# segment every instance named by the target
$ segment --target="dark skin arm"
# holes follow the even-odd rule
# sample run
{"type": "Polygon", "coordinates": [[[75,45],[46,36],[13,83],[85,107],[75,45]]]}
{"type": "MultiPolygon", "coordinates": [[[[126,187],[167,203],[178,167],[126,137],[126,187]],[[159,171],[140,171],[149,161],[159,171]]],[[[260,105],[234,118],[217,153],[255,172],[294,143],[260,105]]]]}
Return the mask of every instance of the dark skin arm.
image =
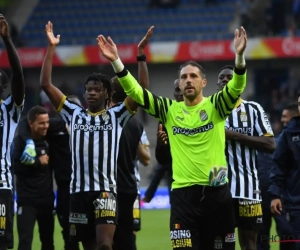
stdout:
{"type": "Polygon", "coordinates": [[[4,16],[0,14],[0,34],[2,38],[5,45],[12,72],[11,89],[11,93],[15,103],[18,107],[22,105],[25,93],[25,83],[24,79],[22,66],[19,57],[10,37],[8,24],[4,16]]]}
{"type": "Polygon", "coordinates": [[[46,34],[48,39],[48,43],[49,43],[47,51],[42,67],[40,78],[40,84],[42,88],[45,92],[51,101],[56,110],[58,108],[64,96],[62,92],[52,84],[51,80],[52,68],[53,57],[54,57],[56,45],[58,45],[60,40],[60,36],[55,37],[53,33],[53,26],[51,22],[48,22],[47,26],[46,24],[46,34]]]}
{"type": "MultiPolygon", "coordinates": [[[[144,88],[148,89],[149,87],[149,78],[147,65],[146,61],[138,61],[138,80],[141,86],[144,88]]],[[[151,26],[144,37],[140,42],[138,45],[138,56],[144,55],[145,53],[145,49],[148,44],[153,33],[154,27],[155,26],[151,26]]]]}
{"type": "Polygon", "coordinates": [[[274,152],[276,148],[276,144],[274,138],[275,137],[267,136],[250,136],[226,129],[225,131],[226,139],[227,140],[233,140],[237,141],[246,146],[263,152],[272,153],[274,152]]]}

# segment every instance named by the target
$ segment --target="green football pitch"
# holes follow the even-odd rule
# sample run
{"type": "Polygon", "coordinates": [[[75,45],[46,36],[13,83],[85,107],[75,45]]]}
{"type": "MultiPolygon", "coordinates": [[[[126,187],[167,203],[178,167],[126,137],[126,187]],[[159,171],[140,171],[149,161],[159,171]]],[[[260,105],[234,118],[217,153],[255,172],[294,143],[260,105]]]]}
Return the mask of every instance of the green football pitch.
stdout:
{"type": "MultiPolygon", "coordinates": [[[[158,249],[171,250],[171,244],[170,246],[168,223],[169,225],[169,210],[142,210],[142,230],[137,233],[137,246],[138,250],[149,250],[158,249]]],[[[57,221],[56,221],[54,237],[55,243],[55,249],[59,250],[63,250],[63,242],[61,233],[61,229],[57,221]]],[[[41,245],[39,239],[38,228],[36,225],[35,229],[33,242],[32,246],[32,250],[41,249],[41,245]]],[[[15,245],[14,249],[18,249],[18,238],[16,226],[14,228],[15,241],[15,245]]],[[[278,243],[271,243],[271,250],[278,250],[279,248],[278,243]]],[[[271,234],[276,235],[273,222],[272,230],[271,234]]],[[[240,250],[238,244],[236,244],[236,250],[240,250]]]]}

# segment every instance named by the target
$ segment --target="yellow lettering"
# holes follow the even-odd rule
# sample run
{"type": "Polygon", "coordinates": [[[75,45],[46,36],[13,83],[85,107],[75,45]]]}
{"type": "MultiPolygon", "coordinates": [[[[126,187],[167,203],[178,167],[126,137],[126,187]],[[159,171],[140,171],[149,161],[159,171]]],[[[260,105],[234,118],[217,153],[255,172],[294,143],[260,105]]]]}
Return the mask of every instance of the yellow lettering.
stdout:
{"type": "Polygon", "coordinates": [[[100,217],[115,217],[116,216],[114,211],[108,210],[101,210],[101,214],[100,217]]]}
{"type": "Polygon", "coordinates": [[[179,248],[188,247],[192,248],[192,243],[191,239],[187,238],[183,239],[181,239],[171,240],[172,248],[179,248]]]}
{"type": "Polygon", "coordinates": [[[262,209],[261,204],[254,204],[256,205],[252,205],[240,206],[239,209],[239,216],[242,217],[258,217],[262,216],[262,209]]]}
{"type": "Polygon", "coordinates": [[[140,217],[140,210],[138,209],[133,209],[133,218],[135,219],[139,219],[140,217]]]}
{"type": "Polygon", "coordinates": [[[6,229],[6,217],[0,217],[0,229],[6,229]]]}

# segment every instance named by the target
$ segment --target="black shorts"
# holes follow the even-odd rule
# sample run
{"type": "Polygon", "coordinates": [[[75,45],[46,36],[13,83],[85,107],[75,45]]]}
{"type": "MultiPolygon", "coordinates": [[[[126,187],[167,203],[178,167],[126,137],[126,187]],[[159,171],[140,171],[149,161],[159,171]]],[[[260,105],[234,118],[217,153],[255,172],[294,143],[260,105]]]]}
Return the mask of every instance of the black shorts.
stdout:
{"type": "Polygon", "coordinates": [[[110,192],[94,191],[96,192],[89,192],[75,193],[70,195],[70,206],[69,225],[70,241],[85,241],[95,239],[96,237],[95,227],[99,224],[117,224],[117,215],[118,215],[116,195],[110,192]]]}
{"type": "Polygon", "coordinates": [[[7,189],[0,189],[0,245],[1,247],[5,246],[9,249],[13,249],[13,205],[13,195],[11,190],[7,189]]]}
{"type": "Polygon", "coordinates": [[[171,207],[170,234],[171,242],[173,249],[181,250],[186,249],[193,250],[204,249],[208,250],[213,249],[226,249],[224,248],[220,248],[219,244],[231,243],[234,249],[235,240],[234,231],[234,217],[231,193],[228,185],[218,187],[202,186],[197,185],[189,187],[175,189],[171,191],[171,207]]]}
{"type": "Polygon", "coordinates": [[[252,231],[258,231],[263,228],[263,221],[262,206],[261,201],[252,200],[246,199],[233,198],[233,202],[235,214],[236,227],[240,228],[241,229],[252,231]]]}
{"type": "Polygon", "coordinates": [[[134,203],[133,210],[133,223],[134,231],[136,232],[141,230],[141,215],[140,198],[140,194],[138,194],[134,203]]]}

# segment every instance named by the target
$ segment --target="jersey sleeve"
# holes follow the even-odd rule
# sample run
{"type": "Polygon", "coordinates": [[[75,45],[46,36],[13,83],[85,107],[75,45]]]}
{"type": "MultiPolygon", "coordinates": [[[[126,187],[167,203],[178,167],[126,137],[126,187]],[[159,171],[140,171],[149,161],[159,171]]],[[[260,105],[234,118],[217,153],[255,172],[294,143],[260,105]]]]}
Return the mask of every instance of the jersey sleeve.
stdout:
{"type": "Polygon", "coordinates": [[[274,136],[269,120],[265,112],[261,106],[257,103],[254,104],[256,104],[255,107],[256,114],[255,121],[255,129],[258,135],[261,136],[274,136]]]}
{"type": "Polygon", "coordinates": [[[126,102],[126,101],[123,102],[118,104],[114,106],[107,111],[112,112],[114,112],[116,118],[118,123],[119,123],[121,127],[124,127],[129,120],[135,113],[130,110],[126,102]]]}
{"type": "Polygon", "coordinates": [[[169,108],[172,104],[172,100],[163,97],[159,97],[153,94],[146,89],[141,87],[138,83],[136,79],[130,74],[130,72],[125,69],[123,71],[117,74],[119,81],[127,95],[133,99],[136,103],[148,113],[153,116],[157,119],[164,123],[166,122],[166,118],[169,108]]]}
{"type": "Polygon", "coordinates": [[[150,144],[150,142],[149,141],[145,130],[143,130],[143,132],[141,136],[141,140],[140,138],[142,144],[145,146],[149,146],[150,144]]]}
{"type": "Polygon", "coordinates": [[[221,118],[225,120],[227,116],[231,113],[235,106],[241,94],[244,90],[246,85],[246,69],[239,69],[235,68],[233,73],[233,77],[224,88],[220,91],[211,96],[210,99],[211,102],[214,106],[218,113],[221,118]]]}
{"type": "Polygon", "coordinates": [[[61,101],[59,107],[55,110],[60,113],[61,116],[68,126],[69,124],[70,126],[71,120],[75,110],[78,109],[82,109],[82,107],[77,104],[73,102],[68,101],[67,97],[65,96],[64,96],[61,101]]]}
{"type": "Polygon", "coordinates": [[[22,104],[19,106],[16,105],[11,95],[7,97],[2,104],[6,106],[6,109],[8,113],[14,122],[17,123],[19,122],[21,115],[22,112],[24,107],[24,98],[22,104]]]}

